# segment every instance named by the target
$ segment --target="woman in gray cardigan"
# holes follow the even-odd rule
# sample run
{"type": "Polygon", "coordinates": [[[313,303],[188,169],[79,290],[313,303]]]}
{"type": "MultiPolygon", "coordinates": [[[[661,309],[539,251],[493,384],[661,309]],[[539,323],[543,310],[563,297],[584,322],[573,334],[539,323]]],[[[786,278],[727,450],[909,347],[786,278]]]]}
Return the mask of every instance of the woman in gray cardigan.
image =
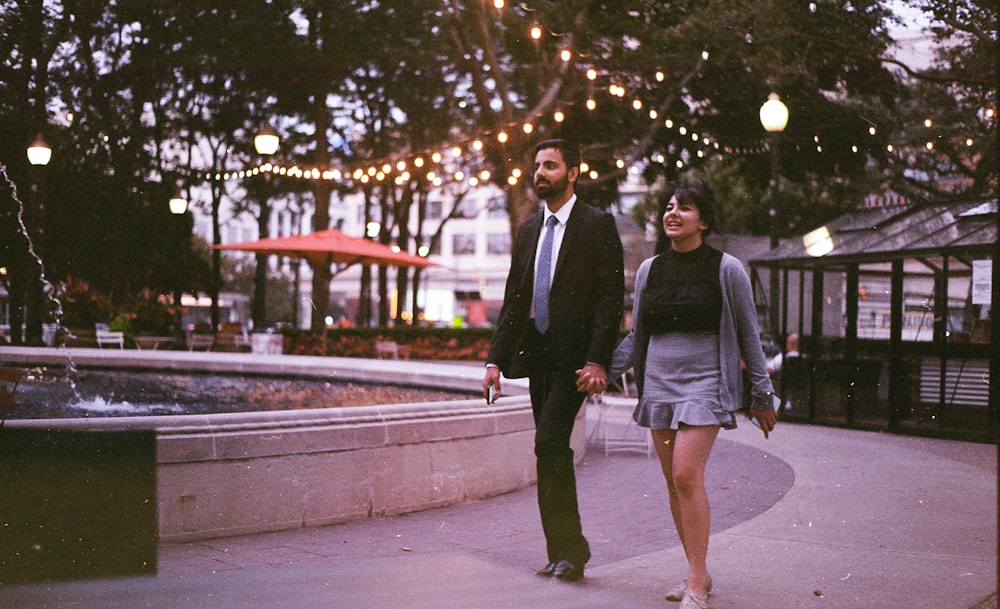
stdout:
{"type": "Polygon", "coordinates": [[[741,407],[744,366],[751,382],[752,414],[767,437],[777,421],[772,405],[773,388],[766,370],[750,282],[741,262],[703,242],[715,221],[714,197],[707,185],[692,181],[664,197],[660,253],[640,264],[636,279],[633,330],[617,348],[609,377],[614,377],[633,367],[640,400],[633,416],[639,425],[650,428],[668,488],[671,513],[688,560],[687,578],[667,595],[668,600],[681,601],[682,609],[705,609],[712,583],[706,565],[710,523],[710,508],[704,482],[705,465],[720,428],[736,428],[735,412],[741,407]]]}

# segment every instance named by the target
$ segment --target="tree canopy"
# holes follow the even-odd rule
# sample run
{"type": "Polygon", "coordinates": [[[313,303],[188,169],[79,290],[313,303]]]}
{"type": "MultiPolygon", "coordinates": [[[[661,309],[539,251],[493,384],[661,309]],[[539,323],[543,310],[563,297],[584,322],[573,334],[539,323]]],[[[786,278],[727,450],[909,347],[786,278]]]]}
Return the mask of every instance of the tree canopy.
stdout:
{"type": "MultiPolygon", "coordinates": [[[[581,144],[587,166],[578,189],[591,203],[606,207],[617,201],[617,186],[631,171],[653,183],[672,182],[690,171],[709,178],[723,197],[723,229],[736,232],[793,234],[844,211],[873,190],[892,189],[914,199],[985,195],[996,190],[996,1],[910,0],[930,17],[941,52],[930,68],[901,67],[890,55],[893,13],[882,0],[684,0],[676,2],[617,1],[347,0],[332,5],[314,0],[218,0],[205,4],[112,1],[0,0],[0,42],[8,58],[0,71],[0,159],[22,195],[39,193],[45,202],[45,234],[40,249],[50,277],[80,276],[121,300],[145,288],[218,291],[218,266],[179,269],[165,200],[181,191],[211,215],[216,242],[227,219],[218,216],[222,200],[260,219],[283,192],[311,207],[314,229],[327,228],[333,193],[364,189],[384,230],[379,238],[413,250],[429,238],[409,222],[435,187],[463,192],[486,180],[505,188],[512,231],[536,208],[530,181],[532,146],[546,137],[565,137],[581,144]],[[262,186],[250,140],[265,122],[278,127],[284,141],[276,163],[289,171],[262,186]],[[790,111],[789,123],[779,138],[767,136],[757,112],[770,93],[778,93],[790,111]],[[40,132],[55,150],[50,166],[31,172],[23,149],[40,132]]],[[[6,201],[7,218],[0,227],[5,239],[19,231],[6,201]]],[[[330,275],[318,269],[313,291],[321,295],[330,275]]]]}

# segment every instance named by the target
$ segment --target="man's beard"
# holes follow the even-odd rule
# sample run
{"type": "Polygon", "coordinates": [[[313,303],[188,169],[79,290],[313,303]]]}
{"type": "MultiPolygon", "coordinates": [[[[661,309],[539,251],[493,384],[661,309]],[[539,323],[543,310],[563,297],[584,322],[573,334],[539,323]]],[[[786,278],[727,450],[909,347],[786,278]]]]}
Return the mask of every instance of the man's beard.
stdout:
{"type": "Polygon", "coordinates": [[[555,195],[563,192],[569,187],[568,178],[564,178],[542,184],[540,184],[536,181],[534,184],[535,192],[540,199],[546,200],[555,195]]]}

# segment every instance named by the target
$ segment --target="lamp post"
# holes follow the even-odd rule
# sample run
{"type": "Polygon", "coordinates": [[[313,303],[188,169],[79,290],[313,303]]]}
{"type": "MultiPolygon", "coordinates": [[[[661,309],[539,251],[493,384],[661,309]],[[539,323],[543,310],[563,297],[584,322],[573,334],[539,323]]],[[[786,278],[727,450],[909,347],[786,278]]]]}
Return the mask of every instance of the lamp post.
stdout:
{"type": "Polygon", "coordinates": [[[187,261],[188,241],[191,235],[191,228],[188,222],[187,212],[189,207],[188,200],[180,194],[169,199],[168,204],[169,211],[177,219],[178,237],[175,241],[177,249],[173,300],[176,313],[176,327],[183,332],[183,321],[182,298],[183,291],[182,284],[183,273],[188,269],[187,261]]]}
{"type": "Polygon", "coordinates": [[[43,196],[41,168],[49,164],[52,156],[52,150],[40,133],[26,149],[28,161],[33,167],[34,179],[32,185],[32,226],[34,234],[32,239],[37,259],[28,263],[37,266],[35,272],[28,273],[26,277],[30,283],[26,286],[27,304],[25,318],[25,343],[30,346],[40,346],[44,344],[43,335],[43,274],[42,261],[45,251],[44,235],[45,227],[45,205],[43,196]]]}
{"type": "MultiPolygon", "coordinates": [[[[769,218],[770,246],[772,250],[778,247],[779,243],[776,228],[776,209],[780,178],[778,145],[781,134],[787,125],[789,114],[788,109],[776,93],[771,93],[765,103],[760,107],[759,114],[760,121],[764,129],[768,132],[771,166],[769,188],[769,199],[770,203],[769,218]]],[[[777,327],[776,315],[779,292],[778,272],[776,268],[771,268],[769,275],[769,303],[772,313],[769,317],[771,335],[775,335],[777,327]]]]}
{"type": "MultiPolygon", "coordinates": [[[[254,291],[254,296],[251,315],[255,332],[263,332],[266,319],[266,300],[267,254],[257,254],[256,261],[254,291]]],[[[280,139],[277,133],[269,123],[265,123],[260,132],[254,136],[253,143],[256,153],[263,157],[270,156],[276,152],[280,143],[280,139]]],[[[270,192],[265,188],[259,202],[258,231],[261,238],[267,236],[269,222],[270,210],[268,199],[270,192]]],[[[270,183],[270,172],[264,172],[265,185],[270,183]]]]}

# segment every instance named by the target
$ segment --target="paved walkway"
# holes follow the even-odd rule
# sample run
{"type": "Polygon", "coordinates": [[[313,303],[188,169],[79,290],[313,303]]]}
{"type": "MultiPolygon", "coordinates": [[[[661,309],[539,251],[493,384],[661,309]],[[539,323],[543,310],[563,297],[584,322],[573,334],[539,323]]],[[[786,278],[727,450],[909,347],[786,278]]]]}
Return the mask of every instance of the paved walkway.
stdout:
{"type": "MultiPolygon", "coordinates": [[[[108,609],[349,608],[369,609],[534,607],[588,609],[676,607],[661,598],[684,574],[684,560],[667,512],[664,487],[656,460],[639,453],[606,455],[593,443],[578,473],[583,521],[594,555],[582,583],[568,584],[535,576],[532,571],[545,562],[533,488],[482,501],[403,516],[316,529],[160,546],[157,576],[0,587],[0,607],[61,609],[100,607],[108,609]]],[[[994,446],[783,423],[767,442],[752,425],[742,422],[738,430],[721,433],[707,475],[714,520],[709,562],[715,581],[712,609],[834,608],[839,609],[996,608],[997,579],[997,450],[994,446]]],[[[611,418],[612,433],[622,433],[626,418],[611,418]]]]}

